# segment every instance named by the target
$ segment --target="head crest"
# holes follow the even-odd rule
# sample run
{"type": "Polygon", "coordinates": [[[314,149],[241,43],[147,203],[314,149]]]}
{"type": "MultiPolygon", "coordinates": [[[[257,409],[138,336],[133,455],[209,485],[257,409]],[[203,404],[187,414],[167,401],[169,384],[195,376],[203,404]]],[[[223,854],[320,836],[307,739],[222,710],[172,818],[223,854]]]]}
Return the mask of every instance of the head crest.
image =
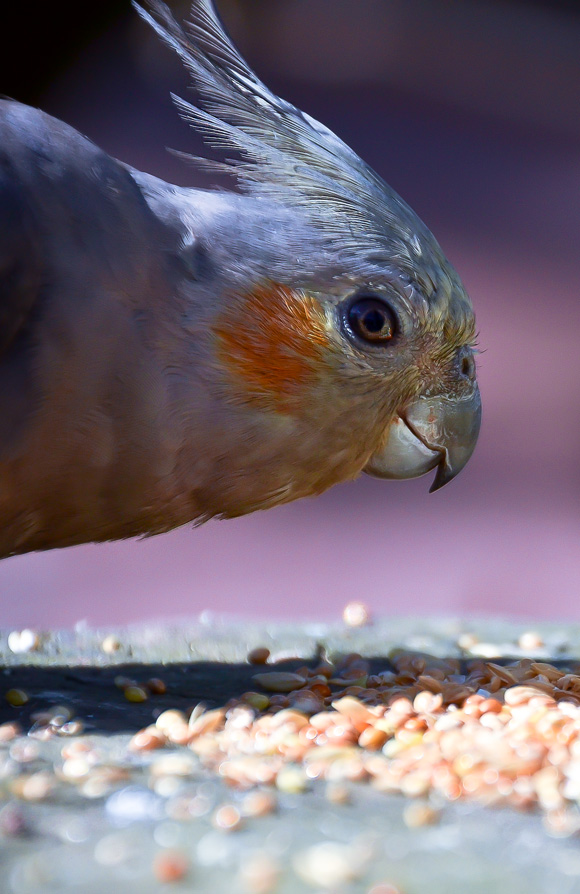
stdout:
{"type": "Polygon", "coordinates": [[[226,34],[210,0],[193,0],[190,21],[183,27],[177,23],[167,6],[160,0],[148,0],[149,13],[136,5],[138,12],[167,44],[177,52],[190,72],[199,97],[197,106],[174,96],[181,114],[199,130],[208,143],[221,149],[235,149],[240,157],[219,163],[198,159],[201,163],[224,166],[234,174],[243,191],[295,207],[330,240],[334,240],[354,272],[361,268],[384,267],[387,262],[415,280],[421,267],[423,291],[431,292],[433,284],[428,270],[436,259],[440,265],[442,254],[430,232],[400,197],[351,149],[328,128],[271,92],[247,65],[226,34]]]}

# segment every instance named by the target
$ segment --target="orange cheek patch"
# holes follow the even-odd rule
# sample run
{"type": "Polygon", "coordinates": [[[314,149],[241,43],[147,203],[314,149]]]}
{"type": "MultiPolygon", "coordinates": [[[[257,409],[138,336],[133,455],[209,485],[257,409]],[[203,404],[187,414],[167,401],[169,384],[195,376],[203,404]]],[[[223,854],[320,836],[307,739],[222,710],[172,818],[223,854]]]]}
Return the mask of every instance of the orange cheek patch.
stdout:
{"type": "Polygon", "coordinates": [[[313,381],[317,365],[323,361],[329,342],[324,314],[319,303],[307,294],[277,283],[264,283],[231,303],[230,309],[219,319],[214,331],[219,341],[219,359],[243,385],[245,398],[286,404],[313,381]]]}

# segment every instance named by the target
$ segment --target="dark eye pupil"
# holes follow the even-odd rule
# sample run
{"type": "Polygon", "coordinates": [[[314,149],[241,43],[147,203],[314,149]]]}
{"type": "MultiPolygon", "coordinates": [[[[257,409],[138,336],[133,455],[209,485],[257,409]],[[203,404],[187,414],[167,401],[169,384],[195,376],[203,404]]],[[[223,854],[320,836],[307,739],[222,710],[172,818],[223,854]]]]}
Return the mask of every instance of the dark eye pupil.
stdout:
{"type": "Polygon", "coordinates": [[[348,309],[348,324],[351,331],[360,338],[370,342],[385,343],[391,340],[396,333],[397,325],[397,318],[387,303],[378,297],[363,297],[353,302],[348,309]]]}
{"type": "Polygon", "coordinates": [[[384,314],[375,309],[366,312],[362,317],[361,322],[368,331],[372,333],[377,333],[381,331],[385,325],[386,322],[384,314]]]}

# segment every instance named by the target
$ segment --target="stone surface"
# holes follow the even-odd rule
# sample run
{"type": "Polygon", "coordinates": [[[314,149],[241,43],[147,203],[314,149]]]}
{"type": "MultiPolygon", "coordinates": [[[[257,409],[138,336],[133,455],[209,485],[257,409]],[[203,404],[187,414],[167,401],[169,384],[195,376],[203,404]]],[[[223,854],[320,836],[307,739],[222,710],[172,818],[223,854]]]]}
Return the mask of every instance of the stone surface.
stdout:
{"type": "Polygon", "coordinates": [[[9,631],[0,634],[0,722],[20,718],[27,726],[37,711],[59,704],[86,724],[93,754],[99,755],[98,768],[81,752],[64,761],[60,751],[76,736],[50,738],[20,737],[0,747],[0,894],[38,894],[50,891],[129,894],[175,890],[216,894],[367,894],[388,885],[405,894],[580,894],[580,848],[575,834],[556,837],[553,827],[546,827],[541,816],[462,803],[430,802],[426,811],[408,810],[421,802],[378,792],[360,783],[344,783],[340,798],[321,781],[313,779],[303,791],[275,791],[275,811],[245,815],[246,793],[224,785],[186,749],[172,749],[154,774],[150,770],[162,753],[128,751],[129,735],[169,707],[188,709],[199,701],[213,707],[250,688],[257,668],[244,662],[248,651],[264,645],[289,671],[323,653],[358,651],[383,666],[392,648],[416,649],[441,656],[479,654],[499,662],[506,655],[556,659],[580,657],[580,628],[540,625],[525,627],[501,621],[381,620],[367,627],[251,624],[209,617],[178,625],[98,631],[39,632],[35,649],[15,654],[8,646],[9,631]],[[161,678],[167,691],[150,695],[144,702],[128,702],[118,680],[124,676],[143,680],[161,678]],[[30,700],[18,708],[5,701],[4,691],[22,689],[30,700]],[[114,637],[119,648],[103,651],[105,637],[114,637]]]}

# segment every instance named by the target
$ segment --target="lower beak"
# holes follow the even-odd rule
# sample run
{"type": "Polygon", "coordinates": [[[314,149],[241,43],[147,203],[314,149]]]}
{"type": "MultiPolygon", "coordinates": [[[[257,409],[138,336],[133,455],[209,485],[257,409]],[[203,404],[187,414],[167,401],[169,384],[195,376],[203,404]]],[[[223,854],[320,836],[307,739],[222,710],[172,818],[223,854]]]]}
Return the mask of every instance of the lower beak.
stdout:
{"type": "Polygon", "coordinates": [[[373,476],[382,478],[401,479],[417,477],[437,467],[437,471],[430,492],[434,491],[445,485],[463,469],[475,448],[481,424],[481,401],[479,391],[476,384],[468,395],[460,398],[442,396],[419,398],[398,415],[390,425],[386,443],[381,450],[372,456],[364,471],[373,476]]]}

